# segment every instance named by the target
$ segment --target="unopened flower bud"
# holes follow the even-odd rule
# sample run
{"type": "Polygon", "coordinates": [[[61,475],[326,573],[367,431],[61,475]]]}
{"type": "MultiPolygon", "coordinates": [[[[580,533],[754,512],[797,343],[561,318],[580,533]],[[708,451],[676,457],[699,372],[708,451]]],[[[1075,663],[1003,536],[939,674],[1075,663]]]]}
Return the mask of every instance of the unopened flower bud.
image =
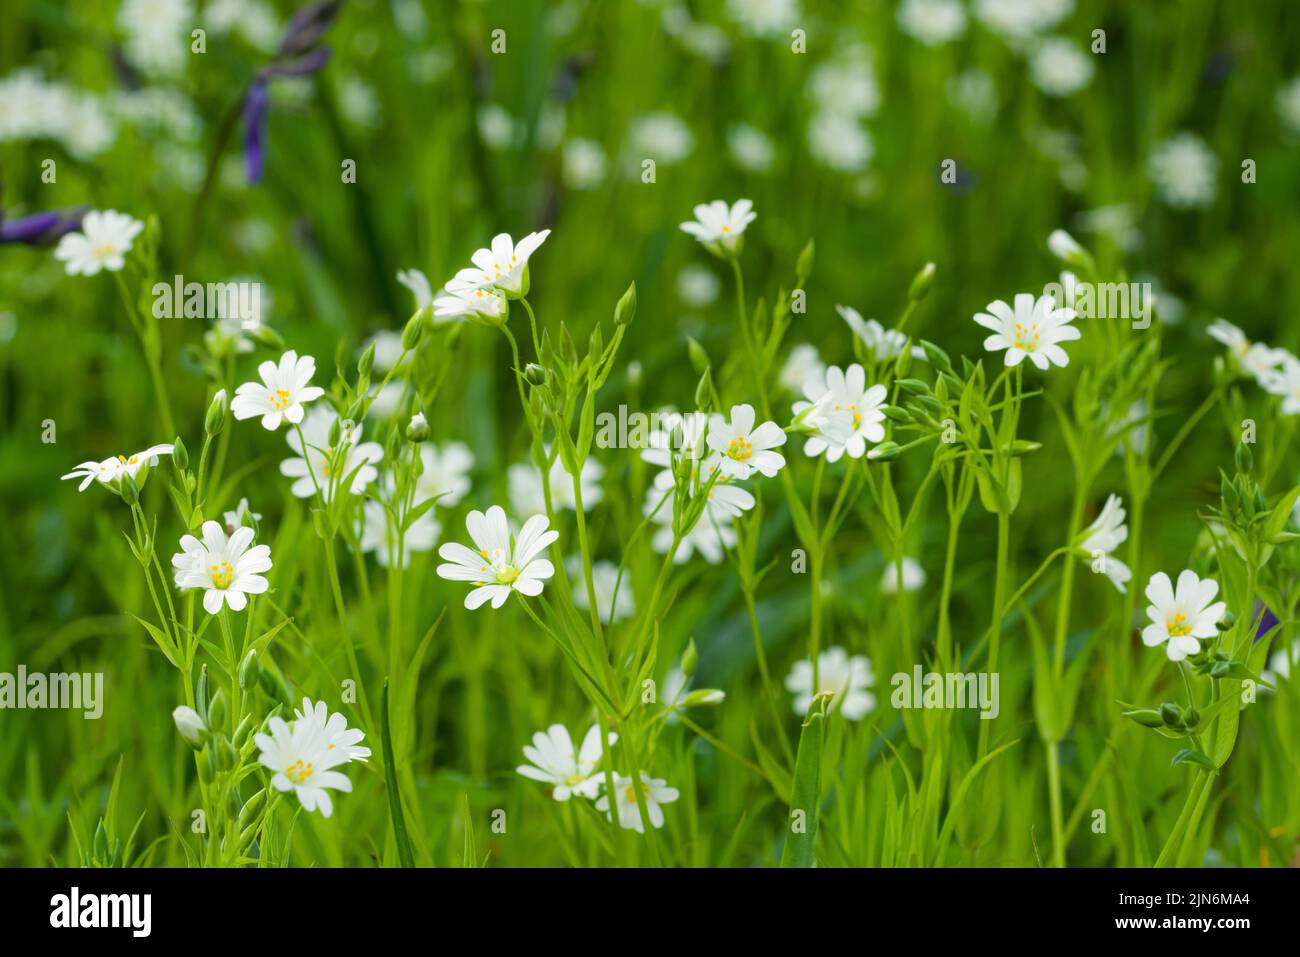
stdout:
{"type": "Polygon", "coordinates": [[[688,640],[687,645],[682,655],[681,662],[681,670],[687,681],[694,675],[698,661],[698,652],[693,637],[688,640]]]}
{"type": "Polygon", "coordinates": [[[188,452],[181,439],[178,435],[174,440],[173,445],[173,459],[178,469],[185,470],[188,466],[188,452]]]}
{"type": "Polygon", "coordinates": [[[405,435],[408,440],[414,443],[420,443],[426,441],[430,434],[430,430],[426,418],[422,412],[417,412],[411,418],[406,427],[405,435]]]}
{"type": "Polygon", "coordinates": [[[197,749],[203,746],[203,738],[207,732],[204,722],[195,710],[187,706],[180,706],[173,710],[173,719],[178,731],[184,739],[197,749]]]}
{"type": "Polygon", "coordinates": [[[214,396],[205,417],[205,433],[209,436],[214,436],[220,433],[224,427],[228,405],[226,390],[220,389],[214,396]]]}
{"type": "Polygon", "coordinates": [[[927,296],[932,288],[937,270],[934,262],[927,262],[916,274],[909,288],[909,299],[915,302],[919,302],[927,296]]]}
{"type": "Polygon", "coordinates": [[[620,325],[627,325],[632,321],[635,315],[637,306],[637,298],[636,283],[632,282],[617,304],[615,310],[615,322],[620,325]]]}

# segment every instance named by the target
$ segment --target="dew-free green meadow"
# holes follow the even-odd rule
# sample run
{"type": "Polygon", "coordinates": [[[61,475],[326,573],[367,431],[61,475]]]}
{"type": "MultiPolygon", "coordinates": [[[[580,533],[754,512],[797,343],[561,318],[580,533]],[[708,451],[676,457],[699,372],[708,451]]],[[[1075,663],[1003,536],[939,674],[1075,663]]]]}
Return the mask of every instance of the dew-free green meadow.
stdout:
{"type": "Polygon", "coordinates": [[[1300,307],[1300,27],[1286,4],[1053,0],[485,2],[226,0],[8,1],[0,11],[0,581],[0,864],[8,866],[1296,866],[1300,859],[1300,540],[1297,527],[1300,307]]]}

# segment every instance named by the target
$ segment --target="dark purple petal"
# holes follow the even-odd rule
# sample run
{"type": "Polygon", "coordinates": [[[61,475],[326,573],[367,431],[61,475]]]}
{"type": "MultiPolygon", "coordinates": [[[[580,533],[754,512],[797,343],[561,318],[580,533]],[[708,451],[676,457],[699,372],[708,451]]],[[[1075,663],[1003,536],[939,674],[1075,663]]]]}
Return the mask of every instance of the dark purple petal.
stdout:
{"type": "Polygon", "coordinates": [[[308,51],[317,44],[336,18],[341,6],[340,0],[324,0],[303,8],[294,14],[286,28],[279,50],[280,57],[293,57],[308,51]]]}
{"type": "Polygon", "coordinates": [[[321,46],[297,58],[285,61],[278,61],[264,68],[259,75],[265,77],[304,76],[317,72],[324,67],[329,60],[332,52],[330,46],[321,46]]]}
{"type": "Polygon", "coordinates": [[[266,116],[269,99],[267,80],[260,76],[251,86],[245,100],[242,113],[244,125],[244,155],[246,174],[249,182],[255,184],[261,181],[263,171],[266,116]]]}
{"type": "MultiPolygon", "coordinates": [[[[1279,620],[1267,607],[1263,607],[1263,614],[1256,632],[1255,639],[1257,641],[1279,624],[1279,620]]],[[[1255,613],[1259,615],[1259,610],[1257,606],[1255,613]]]]}
{"type": "Polygon", "coordinates": [[[35,246],[41,246],[51,244],[67,233],[77,230],[86,211],[85,206],[76,209],[65,211],[50,211],[38,213],[17,219],[0,219],[0,243],[19,243],[35,246]]]}

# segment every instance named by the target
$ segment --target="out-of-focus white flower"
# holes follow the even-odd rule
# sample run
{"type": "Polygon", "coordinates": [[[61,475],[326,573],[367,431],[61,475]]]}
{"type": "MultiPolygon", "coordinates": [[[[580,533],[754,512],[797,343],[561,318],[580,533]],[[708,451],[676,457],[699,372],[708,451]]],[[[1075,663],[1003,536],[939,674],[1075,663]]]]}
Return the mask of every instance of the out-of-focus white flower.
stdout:
{"type": "Polygon", "coordinates": [[[477,113],[477,124],[480,136],[487,147],[493,150],[503,150],[513,147],[518,138],[518,125],[514,117],[503,107],[498,104],[490,103],[480,107],[477,113]]]}
{"type": "Polygon", "coordinates": [[[824,377],[825,367],[815,346],[805,343],[796,345],[791,351],[780,371],[778,378],[781,385],[791,393],[800,393],[808,380],[824,377]]]}
{"type": "Polygon", "coordinates": [[[202,719],[193,708],[186,706],[180,706],[173,710],[173,719],[178,731],[186,741],[197,747],[202,747],[202,736],[208,731],[202,719]]]}
{"type": "Polygon", "coordinates": [[[302,404],[315,400],[324,394],[323,388],[308,385],[315,371],[315,359],[310,356],[299,357],[295,351],[291,350],[283,354],[278,364],[267,359],[257,367],[262,383],[248,382],[239,385],[229,407],[238,421],[260,416],[263,427],[273,432],[284,420],[296,425],[302,421],[305,411],[302,404]]]}
{"type": "Polygon", "coordinates": [[[727,143],[730,154],[739,167],[750,172],[761,173],[768,171],[771,167],[775,156],[775,149],[769,137],[755,127],[742,123],[733,125],[727,131],[727,143]]]}
{"type": "Polygon", "coordinates": [[[63,262],[68,275],[96,275],[101,269],[116,272],[125,266],[125,255],[132,249],[134,238],[144,229],[144,224],[130,216],[113,210],[91,210],[84,215],[80,231],[66,234],[60,238],[54,252],[55,258],[63,262]]]}
{"type": "Polygon", "coordinates": [[[348,123],[363,130],[375,130],[382,124],[382,113],[380,99],[371,85],[356,75],[349,74],[343,76],[338,82],[338,100],[340,112],[348,123]]]}
{"type": "Polygon", "coordinates": [[[969,69],[949,79],[946,88],[947,97],[952,104],[965,113],[974,123],[987,124],[996,113],[998,104],[996,87],[992,77],[985,71],[977,69],[969,69]]]}
{"type": "Polygon", "coordinates": [[[598,142],[587,139],[571,139],[564,146],[562,161],[564,181],[568,188],[582,190],[591,189],[601,184],[606,176],[607,162],[605,152],[598,142]]]}
{"type": "Polygon", "coordinates": [[[1084,532],[1078,547],[1084,558],[1098,564],[1093,571],[1105,574],[1122,594],[1126,592],[1131,573],[1127,566],[1112,554],[1127,538],[1128,531],[1125,523],[1126,513],[1120,497],[1112,494],[1108,498],[1100,514],[1084,532]]]}
{"type": "Polygon", "coordinates": [[[851,655],[841,646],[832,646],[818,654],[817,685],[814,691],[812,662],[809,658],[796,662],[785,681],[785,688],[794,694],[793,709],[797,714],[805,715],[815,695],[830,691],[833,695],[827,709],[838,709],[847,720],[858,721],[875,709],[876,698],[868,689],[874,684],[874,676],[869,658],[862,655],[851,655]]]}
{"type": "Polygon", "coordinates": [[[800,8],[797,0],[727,0],[727,11],[730,17],[744,28],[751,35],[763,37],[772,37],[787,34],[793,27],[797,26],[800,15],[800,8]]]}
{"type": "Polygon", "coordinates": [[[402,359],[404,351],[401,333],[393,330],[382,330],[372,335],[362,346],[362,353],[372,345],[375,349],[373,370],[381,374],[386,373],[394,368],[402,359]]]}
{"type": "Polygon", "coordinates": [[[692,153],[695,138],[688,126],[677,115],[667,112],[657,112],[640,116],[633,120],[629,132],[629,139],[639,167],[641,157],[650,158],[663,165],[671,165],[683,161],[692,153]]]}
{"type": "Polygon", "coordinates": [[[423,469],[416,481],[413,503],[417,505],[430,498],[438,496],[438,507],[451,508],[458,504],[472,486],[468,476],[474,465],[474,456],[466,444],[452,441],[440,446],[425,442],[420,445],[420,453],[423,469]]]}
{"type": "Polygon", "coordinates": [[[253,528],[241,527],[228,537],[219,523],[210,520],[202,524],[203,540],[187,534],[180,539],[181,552],[173,556],[176,584],[182,590],[204,588],[203,605],[208,614],[216,615],[225,603],[233,611],[242,611],[247,604],[247,595],[264,593],[268,587],[268,581],[260,574],[272,568],[269,545],[258,545],[250,548],[254,535],[253,528]]]}
{"type": "MultiPolygon", "coordinates": [[[[595,561],[592,566],[592,576],[599,616],[605,625],[632,617],[635,609],[631,585],[626,574],[619,584],[618,565],[608,561],[595,561]],[[615,596],[616,583],[618,588],[616,601],[615,596]],[[611,617],[611,600],[613,604],[611,617]]],[[[589,609],[585,577],[581,556],[571,556],[566,562],[567,575],[573,582],[573,599],[576,607],[585,611],[589,609]]]]}
{"type": "Polygon", "coordinates": [[[721,285],[716,275],[706,267],[696,264],[684,266],[677,276],[675,287],[678,295],[685,304],[694,308],[701,308],[711,305],[718,297],[721,285]]]}
{"type": "Polygon", "coordinates": [[[1164,644],[1170,661],[1179,661],[1200,651],[1199,639],[1212,639],[1218,632],[1218,623],[1226,611],[1225,602],[1212,602],[1218,591],[1218,584],[1212,579],[1201,579],[1193,570],[1184,570],[1178,577],[1176,592],[1168,575],[1161,571],[1151,577],[1144,593],[1152,604],[1145,610],[1152,623],[1142,630],[1142,640],[1149,648],[1164,644]]]}
{"type": "Polygon", "coordinates": [[[246,497],[241,497],[235,509],[223,512],[223,520],[227,534],[233,535],[236,530],[241,527],[253,527],[253,523],[261,521],[262,514],[253,512],[246,497]]]}
{"type": "Polygon", "coordinates": [[[958,38],[965,32],[967,24],[966,12],[959,0],[903,0],[897,11],[897,22],[902,31],[927,46],[937,46],[958,38]]]}
{"type": "MultiPolygon", "coordinates": [[[[737,538],[729,510],[710,504],[696,523],[682,538],[673,557],[673,564],[684,564],[697,552],[708,564],[719,564],[724,557],[726,550],[736,547],[737,538]]],[[[659,488],[653,488],[648,491],[644,512],[657,527],[652,539],[652,547],[658,554],[667,554],[673,543],[673,510],[672,493],[659,488]]],[[[715,485],[713,492],[717,493],[719,485],[715,485]]]]}
{"type": "MultiPolygon", "coordinates": [[[[363,553],[373,553],[380,567],[389,568],[397,564],[398,538],[398,529],[395,521],[381,502],[369,499],[364,501],[360,539],[360,548],[363,553]]],[[[431,509],[422,514],[406,528],[401,537],[401,564],[403,568],[409,567],[412,554],[431,551],[436,543],[441,532],[440,526],[431,509]]]]}
{"type": "MultiPolygon", "coordinates": [[[[1300,414],[1300,360],[1284,350],[1275,350],[1282,353],[1281,367],[1259,375],[1260,384],[1270,393],[1281,396],[1283,400],[1280,407],[1282,414],[1290,416],[1300,414]]],[[[1254,346],[1252,352],[1259,347],[1254,346]]]]}
{"type": "MultiPolygon", "coordinates": [[[[559,723],[552,725],[543,732],[534,733],[531,745],[525,745],[522,752],[530,763],[517,767],[517,773],[530,779],[554,785],[551,794],[556,801],[568,801],[573,794],[592,799],[598,796],[603,780],[603,774],[600,769],[603,753],[599,725],[592,725],[584,737],[580,749],[575,749],[567,728],[559,723]]],[[[607,739],[608,746],[612,748],[618,739],[617,733],[609,732],[607,739]]]]}
{"type": "Polygon", "coordinates": [[[1090,56],[1071,41],[1058,37],[1049,37],[1035,43],[1030,63],[1030,72],[1034,83],[1045,93],[1051,96],[1062,97],[1070,95],[1086,87],[1092,78],[1094,69],[1090,56]]]}
{"type": "Polygon", "coordinates": [[[1080,339],[1080,330],[1070,324],[1076,315],[1072,309],[1059,307],[1051,296],[1041,296],[1036,299],[1032,294],[1022,293],[1014,297],[1014,309],[999,299],[989,304],[987,313],[975,313],[974,320],[994,333],[984,341],[984,348],[990,352],[1005,350],[1005,365],[1014,367],[1027,357],[1041,370],[1046,370],[1050,365],[1067,366],[1068,356],[1058,343],[1080,339]]]}
{"type": "Polygon", "coordinates": [[[1010,43],[1018,44],[1035,35],[1052,29],[1072,12],[1074,0],[976,0],[974,7],[975,16],[988,28],[1010,43]]]}
{"type": "Polygon", "coordinates": [[[297,430],[287,432],[286,441],[296,456],[281,461],[280,474],[295,479],[291,487],[292,494],[300,498],[310,498],[318,489],[326,502],[331,501],[339,485],[355,472],[350,488],[352,495],[359,495],[379,476],[375,464],[383,460],[384,448],[376,442],[361,442],[362,426],[358,422],[340,428],[340,446],[346,445],[347,449],[342,461],[337,461],[336,448],[330,445],[330,434],[339,415],[328,405],[314,407],[306,416],[301,427],[301,438],[297,430]],[[303,439],[307,442],[304,452],[303,439]]]}
{"type": "Polygon", "coordinates": [[[809,121],[808,136],[810,152],[814,159],[831,169],[840,172],[858,172],[866,168],[874,152],[874,144],[869,134],[855,118],[835,112],[820,111],[809,121]]]}
{"type": "Polygon", "coordinates": [[[146,73],[165,76],[171,76],[180,73],[190,53],[190,32],[197,25],[193,0],[124,0],[118,12],[117,23],[125,35],[125,52],[131,63],[146,73]]]}
{"type": "Polygon", "coordinates": [[[537,557],[560,537],[557,531],[549,529],[546,515],[534,515],[524,522],[517,538],[512,539],[504,510],[499,506],[492,506],[487,512],[471,511],[466,518],[467,529],[475,545],[475,551],[459,543],[445,542],[439,549],[439,555],[447,562],[437,567],[437,574],[444,579],[471,583],[472,587],[465,599],[465,607],[472,610],[491,600],[493,609],[500,608],[514,591],[531,598],[541,594],[544,582],[555,573],[551,561],[537,557]]]}
{"type": "Polygon", "coordinates": [[[857,310],[849,306],[837,305],[836,309],[857,338],[862,342],[873,361],[880,362],[893,360],[901,354],[907,343],[907,336],[897,329],[886,330],[876,319],[864,320],[857,310]]]}
{"type": "Polygon", "coordinates": [[[256,48],[265,53],[273,53],[281,34],[282,28],[272,8],[259,0],[207,0],[203,10],[202,21],[210,33],[219,34],[237,32],[256,48]]]}
{"type": "Polygon", "coordinates": [[[1218,160],[1202,140],[1192,133],[1180,133],[1166,140],[1156,148],[1149,159],[1148,172],[1164,202],[1171,207],[1187,209],[1209,205],[1215,197],[1218,160]]]}
{"type": "MultiPolygon", "coordinates": [[[[665,819],[661,805],[674,802],[679,799],[679,790],[666,786],[666,779],[651,778],[647,772],[641,771],[640,776],[641,780],[642,800],[651,825],[657,829],[663,826],[665,819]]],[[[615,795],[619,823],[622,828],[644,833],[644,827],[633,780],[629,776],[617,775],[615,779],[615,795]]],[[[594,807],[608,815],[610,808],[610,795],[604,794],[596,802],[594,807]]]]}
{"type": "Polygon", "coordinates": [[[432,304],[433,300],[433,291],[429,279],[420,269],[406,269],[398,272],[395,278],[411,292],[415,300],[417,310],[422,309],[432,304]]]}
{"type": "Polygon", "coordinates": [[[864,48],[854,48],[815,67],[809,76],[808,91],[817,111],[855,119],[867,118],[875,114],[879,108],[881,99],[871,58],[864,48]]]}
{"type": "MultiPolygon", "coordinates": [[[[534,465],[521,463],[509,467],[507,477],[509,499],[516,515],[546,513],[544,491],[540,474],[534,465]]],[[[553,508],[559,510],[577,510],[572,477],[565,467],[561,457],[557,455],[548,475],[553,508]]],[[[604,467],[594,459],[588,458],[581,468],[580,487],[585,512],[602,501],[603,494],[599,484],[604,474],[604,467]]]]}
{"type": "MultiPolygon", "coordinates": [[[[915,559],[905,556],[902,560],[903,591],[909,593],[917,591],[925,585],[927,577],[923,567],[915,559]]],[[[886,566],[880,582],[880,592],[885,595],[894,595],[898,593],[898,564],[891,560],[886,566]]]]}

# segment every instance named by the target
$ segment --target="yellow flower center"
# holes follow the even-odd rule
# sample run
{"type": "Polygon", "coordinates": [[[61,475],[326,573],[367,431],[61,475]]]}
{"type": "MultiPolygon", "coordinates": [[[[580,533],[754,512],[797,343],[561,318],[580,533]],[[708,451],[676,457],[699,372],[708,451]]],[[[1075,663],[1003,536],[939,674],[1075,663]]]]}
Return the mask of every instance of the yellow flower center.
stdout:
{"type": "Polygon", "coordinates": [[[1034,352],[1038,346],[1040,337],[1037,322],[1026,326],[1016,321],[1015,325],[1014,346],[1026,352],[1034,352]]]}
{"type": "Polygon", "coordinates": [[[103,243],[94,247],[93,254],[97,259],[105,259],[113,255],[115,251],[115,246],[110,243],[103,243]]]}
{"type": "Polygon", "coordinates": [[[209,575],[210,579],[215,587],[221,589],[227,589],[233,580],[233,567],[225,560],[210,565],[209,575]]]}
{"type": "Polygon", "coordinates": [[[1173,638],[1186,636],[1190,634],[1192,630],[1192,625],[1180,611],[1167,621],[1166,625],[1169,636],[1173,638]]]}
{"type": "Polygon", "coordinates": [[[852,419],[855,430],[861,427],[862,416],[855,403],[850,403],[846,405],[835,405],[834,408],[837,411],[850,411],[852,414],[852,419]]]}
{"type": "Polygon", "coordinates": [[[285,774],[290,781],[295,784],[302,784],[308,780],[314,774],[314,768],[312,763],[299,759],[286,769],[285,774]]]}
{"type": "Polygon", "coordinates": [[[746,461],[752,457],[753,451],[752,444],[744,437],[736,437],[729,441],[726,455],[734,460],[742,462],[746,461]]]}
{"type": "Polygon", "coordinates": [[[270,399],[274,407],[278,410],[282,411],[288,407],[290,403],[290,394],[288,390],[278,389],[271,392],[270,399]]]}

